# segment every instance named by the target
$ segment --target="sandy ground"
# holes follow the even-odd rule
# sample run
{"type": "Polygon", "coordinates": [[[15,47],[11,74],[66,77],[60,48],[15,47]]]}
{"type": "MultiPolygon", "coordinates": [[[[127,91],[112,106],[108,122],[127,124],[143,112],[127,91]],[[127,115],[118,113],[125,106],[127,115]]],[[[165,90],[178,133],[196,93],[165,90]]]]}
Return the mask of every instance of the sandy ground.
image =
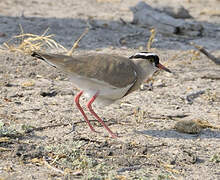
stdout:
{"type": "MultiPolygon", "coordinates": [[[[159,179],[220,179],[220,130],[209,128],[204,129],[198,134],[186,134],[175,131],[174,126],[176,122],[185,119],[198,119],[207,121],[214,126],[220,126],[220,67],[215,64],[203,55],[195,52],[188,42],[194,42],[204,46],[216,56],[220,56],[220,0],[178,1],[163,0],[163,3],[155,1],[144,1],[156,8],[169,4],[174,6],[181,2],[193,17],[194,21],[203,25],[204,33],[199,37],[190,37],[174,35],[166,35],[158,33],[153,44],[153,51],[159,55],[162,62],[172,70],[174,74],[162,72],[155,76],[152,89],[146,88],[135,92],[112,105],[104,108],[96,107],[96,111],[104,119],[111,129],[120,136],[116,139],[110,138],[104,128],[99,125],[96,121],[92,121],[98,133],[91,132],[74,105],[73,96],[78,92],[64,74],[38,60],[19,54],[1,51],[0,63],[0,179],[159,179]],[[193,93],[198,93],[191,102],[186,99],[193,93]],[[68,133],[72,128],[73,123],[75,128],[73,132],[68,133]]],[[[76,53],[91,51],[113,53],[128,56],[144,48],[151,32],[148,28],[136,25],[130,25],[133,15],[130,8],[136,5],[139,1],[107,0],[84,0],[80,1],[68,0],[57,1],[43,0],[34,1],[16,0],[0,2],[0,44],[20,33],[19,24],[23,27],[25,33],[41,34],[49,27],[49,33],[56,34],[55,39],[65,47],[71,48],[72,44],[86,28],[88,19],[94,26],[80,43],[76,53]],[[120,18],[124,20],[127,24],[123,23],[120,18]],[[126,40],[120,44],[121,39],[126,40]]],[[[82,99],[82,103],[86,104],[86,99],[82,99]]]]}

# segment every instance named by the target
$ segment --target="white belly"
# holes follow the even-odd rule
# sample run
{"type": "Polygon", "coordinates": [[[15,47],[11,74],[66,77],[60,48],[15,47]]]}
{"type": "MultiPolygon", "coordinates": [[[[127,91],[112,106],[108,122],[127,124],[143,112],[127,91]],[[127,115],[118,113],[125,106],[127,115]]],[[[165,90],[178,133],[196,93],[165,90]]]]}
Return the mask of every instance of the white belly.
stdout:
{"type": "Polygon", "coordinates": [[[95,102],[96,102],[103,105],[108,105],[121,98],[124,96],[133,84],[129,84],[128,86],[122,88],[118,88],[111,85],[105,82],[94,79],[92,79],[84,77],[77,75],[71,75],[70,78],[71,82],[79,89],[84,91],[84,93],[85,97],[89,99],[97,93],[98,93],[98,96],[95,102]]]}

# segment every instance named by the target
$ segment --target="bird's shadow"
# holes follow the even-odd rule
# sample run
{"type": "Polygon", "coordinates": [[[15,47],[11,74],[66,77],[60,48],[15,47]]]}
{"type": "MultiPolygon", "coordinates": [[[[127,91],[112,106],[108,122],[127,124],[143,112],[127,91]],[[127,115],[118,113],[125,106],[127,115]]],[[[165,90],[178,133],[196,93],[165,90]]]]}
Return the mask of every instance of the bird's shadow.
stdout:
{"type": "Polygon", "coordinates": [[[218,130],[205,129],[201,131],[201,132],[197,134],[193,134],[181,133],[176,131],[172,129],[168,129],[166,130],[149,130],[135,131],[135,133],[140,134],[142,134],[154,137],[163,138],[183,139],[194,139],[198,138],[203,139],[220,139],[220,131],[218,130]]]}

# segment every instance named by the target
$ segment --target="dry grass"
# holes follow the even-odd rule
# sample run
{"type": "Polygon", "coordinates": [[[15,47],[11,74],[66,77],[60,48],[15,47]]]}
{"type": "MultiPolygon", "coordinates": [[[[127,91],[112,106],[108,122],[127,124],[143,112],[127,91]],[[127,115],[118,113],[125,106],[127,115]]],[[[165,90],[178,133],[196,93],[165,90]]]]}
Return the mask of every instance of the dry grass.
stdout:
{"type": "Polygon", "coordinates": [[[27,54],[29,55],[30,54],[34,51],[45,51],[57,49],[55,50],[61,50],[65,52],[67,52],[67,49],[60,44],[56,42],[53,38],[56,35],[51,34],[47,34],[49,29],[48,29],[41,35],[37,35],[29,33],[23,33],[23,30],[21,26],[21,31],[20,35],[15,36],[11,38],[11,39],[4,43],[3,42],[3,46],[7,49],[4,50],[8,50],[11,52],[17,52],[27,54]]]}
{"type": "Polygon", "coordinates": [[[210,9],[212,10],[208,9],[205,9],[201,11],[200,14],[200,15],[204,15],[215,16],[220,16],[220,10],[218,9],[210,9]]]}
{"type": "Polygon", "coordinates": [[[74,50],[78,47],[78,44],[82,38],[86,35],[89,30],[88,27],[74,43],[71,49],[69,50],[57,42],[53,39],[56,36],[53,34],[48,34],[49,28],[45,30],[45,32],[41,35],[37,35],[29,33],[24,33],[23,29],[20,25],[21,32],[20,35],[17,35],[13,37],[9,40],[7,42],[3,43],[3,50],[14,52],[22,53],[28,55],[33,54],[31,53],[35,51],[40,52],[38,51],[45,52],[51,52],[55,51],[56,53],[59,52],[70,56],[72,55],[74,50]]]}
{"type": "Polygon", "coordinates": [[[90,28],[86,28],[85,30],[75,42],[72,47],[67,53],[67,55],[72,56],[73,53],[76,48],[78,48],[78,45],[81,39],[88,33],[89,29],[90,28]]]}
{"type": "Polygon", "coordinates": [[[151,34],[151,35],[148,40],[147,45],[147,51],[151,52],[149,51],[151,51],[151,47],[156,35],[156,30],[154,28],[150,30],[151,34]]]}

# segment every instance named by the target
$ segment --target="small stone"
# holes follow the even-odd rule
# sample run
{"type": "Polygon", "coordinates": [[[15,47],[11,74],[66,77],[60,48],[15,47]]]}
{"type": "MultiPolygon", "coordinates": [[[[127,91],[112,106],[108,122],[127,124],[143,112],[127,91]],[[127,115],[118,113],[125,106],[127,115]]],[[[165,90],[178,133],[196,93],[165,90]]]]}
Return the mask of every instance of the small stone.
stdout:
{"type": "Polygon", "coordinates": [[[0,37],[6,37],[7,35],[5,33],[1,32],[0,33],[0,37]]]}
{"type": "Polygon", "coordinates": [[[175,125],[174,127],[178,132],[190,134],[197,134],[201,132],[202,128],[201,126],[197,121],[193,120],[180,120],[182,121],[178,121],[175,125]]]}
{"type": "Polygon", "coordinates": [[[153,83],[152,82],[148,84],[141,84],[140,89],[142,91],[149,90],[147,91],[152,91],[153,89],[153,83]]]}
{"type": "Polygon", "coordinates": [[[55,91],[46,92],[42,91],[44,92],[40,92],[40,95],[44,97],[53,97],[57,95],[59,93],[57,92],[54,90],[55,91]]]}

